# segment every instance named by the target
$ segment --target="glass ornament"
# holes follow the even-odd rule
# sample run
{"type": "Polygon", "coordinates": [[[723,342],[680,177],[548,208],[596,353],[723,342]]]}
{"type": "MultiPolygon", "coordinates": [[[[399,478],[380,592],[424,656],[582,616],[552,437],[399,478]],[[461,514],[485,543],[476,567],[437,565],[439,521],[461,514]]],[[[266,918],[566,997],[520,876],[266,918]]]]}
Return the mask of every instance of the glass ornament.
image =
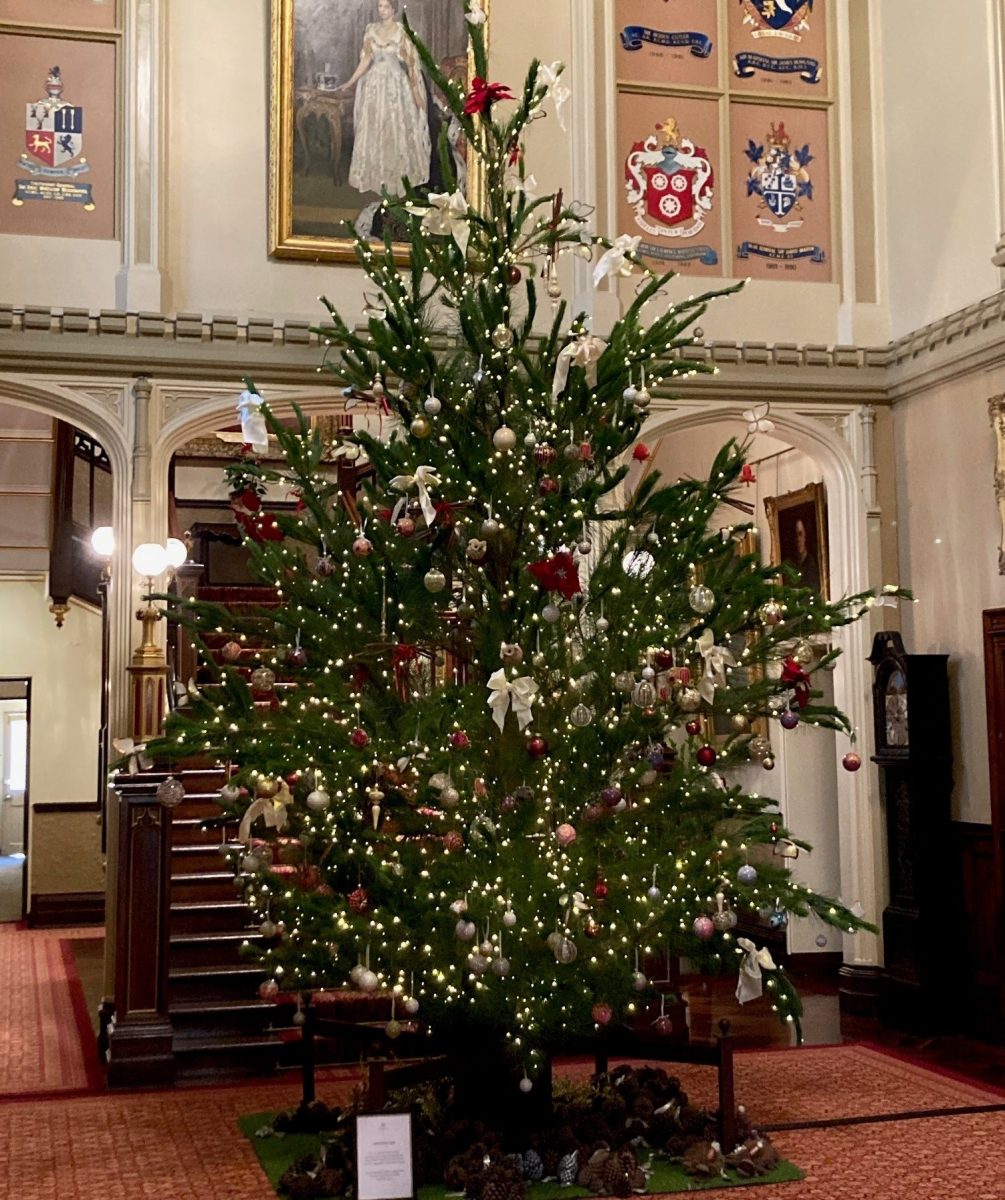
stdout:
{"type": "Polygon", "coordinates": [[[275,673],[269,668],[264,666],[256,669],[251,675],[251,684],[253,689],[260,692],[269,692],[273,690],[276,679],[275,673]]]}
{"type": "Polygon", "coordinates": [[[431,568],[425,575],[423,580],[426,590],[434,594],[442,592],[446,586],[446,577],[444,573],[437,568],[431,568]]]}
{"type": "Polygon", "coordinates": [[[172,777],[160,783],[156,791],[156,798],[161,805],[168,808],[176,807],[185,798],[185,787],[180,779],[172,777]]]}
{"type": "Polygon", "coordinates": [[[690,589],[688,598],[691,609],[701,615],[708,614],[714,608],[716,600],[714,592],[706,584],[697,584],[690,589]]]}
{"type": "Polygon", "coordinates": [[[220,796],[221,801],[226,804],[232,804],[237,802],[241,798],[242,790],[238,785],[229,783],[221,787],[220,796]]]}
{"type": "Polygon", "coordinates": [[[309,793],[306,799],[307,807],[314,812],[321,812],[329,808],[331,801],[330,795],[322,789],[315,789],[309,793]]]}
{"type": "Polygon", "coordinates": [[[759,611],[760,618],[765,625],[776,625],[783,620],[784,612],[783,607],[777,600],[771,599],[762,605],[759,611]]]}
{"type": "Polygon", "coordinates": [[[493,345],[500,350],[507,350],[512,346],[514,338],[512,330],[506,324],[499,324],[492,331],[491,338],[493,345]]]}
{"type": "Polygon", "coordinates": [[[569,938],[560,935],[554,946],[554,957],[559,964],[565,965],[569,965],[575,961],[578,956],[578,949],[573,941],[569,938]]]}
{"type": "Polygon", "coordinates": [[[441,411],[442,405],[440,400],[431,394],[424,402],[423,406],[426,413],[430,415],[436,415],[441,411]]]}
{"type": "Polygon", "coordinates": [[[412,420],[409,426],[412,436],[420,440],[428,438],[432,432],[432,425],[428,418],[421,415],[416,415],[412,420]]]}
{"type": "Polygon", "coordinates": [[[334,573],[335,567],[334,559],[327,555],[320,556],[315,565],[315,573],[321,578],[328,578],[334,573]]]}
{"type": "Polygon", "coordinates": [[[699,710],[701,703],[701,698],[700,694],[696,689],[689,687],[682,688],[677,698],[678,705],[683,712],[694,712],[699,710]]]}
{"type": "Polygon", "coordinates": [[[643,680],[634,685],[631,693],[632,703],[638,707],[643,708],[648,708],[655,704],[658,698],[656,689],[653,683],[648,680],[643,680]]]}
{"type": "Polygon", "coordinates": [[[494,433],[492,439],[494,447],[498,450],[506,452],[511,451],[516,446],[517,440],[517,435],[512,429],[504,425],[497,429],[494,433]]]}
{"type": "Polygon", "coordinates": [[[624,692],[631,692],[636,683],[635,677],[633,673],[625,671],[617,674],[614,679],[614,684],[617,690],[624,692]]]}
{"type": "Polygon", "coordinates": [[[570,713],[570,721],[576,728],[584,728],[590,725],[593,719],[593,710],[585,704],[579,703],[573,707],[570,713]]]}
{"type": "Polygon", "coordinates": [[[747,751],[750,758],[755,761],[761,761],[771,753],[770,741],[760,736],[755,736],[747,743],[747,751]]]}

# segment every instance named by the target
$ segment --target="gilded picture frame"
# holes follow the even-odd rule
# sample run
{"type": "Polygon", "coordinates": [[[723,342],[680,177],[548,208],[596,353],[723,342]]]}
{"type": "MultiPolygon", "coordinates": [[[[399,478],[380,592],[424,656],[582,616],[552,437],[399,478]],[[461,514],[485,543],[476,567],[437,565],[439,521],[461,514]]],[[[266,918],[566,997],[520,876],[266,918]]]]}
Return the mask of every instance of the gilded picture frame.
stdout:
{"type": "MultiPolygon", "coordinates": [[[[381,184],[394,194],[404,173],[419,189],[443,190],[439,143],[441,130],[446,127],[452,166],[466,194],[477,204],[482,184],[472,154],[441,96],[422,68],[400,22],[403,10],[446,76],[469,85],[473,72],[464,7],[456,0],[423,0],[408,6],[405,0],[271,0],[271,61],[268,249],[274,258],[334,262],[355,262],[351,233],[344,222],[353,221],[361,235],[383,240],[385,216],[379,210],[381,184]]],[[[408,241],[394,241],[398,262],[408,262],[408,241]]],[[[490,21],[488,0],[483,0],[485,39],[490,21]]]]}
{"type": "Polygon", "coordinates": [[[823,484],[816,482],[781,496],[765,498],[764,503],[770,530],[770,564],[793,567],[799,574],[798,585],[809,587],[825,601],[829,600],[829,571],[826,496],[823,484]]]}

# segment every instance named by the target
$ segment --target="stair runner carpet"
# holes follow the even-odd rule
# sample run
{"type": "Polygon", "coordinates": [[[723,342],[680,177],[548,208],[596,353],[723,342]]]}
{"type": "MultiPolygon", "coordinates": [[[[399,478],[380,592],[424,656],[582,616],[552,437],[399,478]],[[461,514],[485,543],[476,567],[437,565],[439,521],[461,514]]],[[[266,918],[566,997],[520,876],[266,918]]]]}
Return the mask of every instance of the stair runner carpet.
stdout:
{"type": "Polygon", "coordinates": [[[94,1090],[103,1086],[103,1074],[97,1061],[94,1036],[69,942],[73,937],[94,938],[95,928],[44,930],[27,930],[16,923],[0,924],[0,1062],[0,1098],[44,1093],[94,1090]]]}
{"type": "MultiPolygon", "coordinates": [[[[806,1172],[803,1183],[759,1186],[755,1200],[844,1200],[866,1194],[870,1200],[943,1200],[960,1195],[970,1200],[1001,1200],[1005,1192],[1005,1123],[999,1094],[861,1045],[793,1050],[743,1052],[737,1056],[738,1095],[764,1123],[861,1116],[887,1117],[899,1112],[984,1106],[986,1111],[779,1132],[774,1139],[781,1152],[806,1172]]],[[[28,1099],[0,1104],[0,1175],[20,1200],[207,1200],[274,1200],[274,1194],[237,1122],[244,1114],[288,1108],[298,1100],[297,1080],[41,1101],[28,1099]]],[[[319,1095],[333,1103],[346,1094],[358,1077],[355,1072],[327,1070],[319,1075],[319,1095]]],[[[684,1066],[679,1072],[693,1095],[713,1090],[711,1070],[684,1066]]]]}

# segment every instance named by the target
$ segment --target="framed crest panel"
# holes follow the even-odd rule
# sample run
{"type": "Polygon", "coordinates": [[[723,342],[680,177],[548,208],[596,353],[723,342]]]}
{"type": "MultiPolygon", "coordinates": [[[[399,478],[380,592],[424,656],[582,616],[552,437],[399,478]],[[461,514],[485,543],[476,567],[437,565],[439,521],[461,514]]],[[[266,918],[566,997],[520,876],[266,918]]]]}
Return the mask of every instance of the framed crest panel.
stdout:
{"type": "Polygon", "coordinates": [[[777,105],[733,103],[730,113],[731,134],[730,159],[732,174],[732,239],[737,268],[755,279],[831,281],[832,239],[830,172],[828,145],[828,115],[827,110],[777,105]]]}
{"type": "MultiPolygon", "coordinates": [[[[467,145],[443,98],[422,67],[401,23],[404,0],[271,0],[271,57],[269,250],[275,257],[353,262],[350,225],[363,237],[384,238],[386,216],[380,212],[381,188],[398,195],[403,175],[418,189],[444,190],[439,146],[442,130],[446,133],[453,172],[469,197],[478,189],[467,145]]],[[[408,7],[408,19],[447,77],[468,83],[471,74],[464,11],[455,0],[423,0],[408,7]]],[[[389,230],[405,261],[409,252],[403,228],[389,230]]]]}
{"type": "Polygon", "coordinates": [[[729,62],[733,78],[731,87],[736,91],[753,91],[812,97],[829,90],[827,65],[826,0],[729,0],[728,21],[729,62]]]}
{"type": "Polygon", "coordinates": [[[721,276],[723,272],[723,223],[716,179],[720,161],[719,100],[645,93],[621,89],[618,94],[618,162],[621,169],[620,196],[618,206],[618,233],[643,236],[638,252],[667,269],[686,268],[688,274],[721,276]]]}
{"type": "Polygon", "coordinates": [[[717,87],[719,81],[720,59],[720,43],[716,0],[677,0],[669,7],[664,0],[617,0],[615,10],[617,40],[615,48],[617,79],[623,82],[661,85],[717,87]]]}
{"type": "Polygon", "coordinates": [[[126,0],[47,0],[41,5],[35,0],[0,0],[0,22],[15,22],[35,26],[41,25],[92,30],[112,30],[118,26],[118,6],[126,0]]]}
{"type": "Polygon", "coordinates": [[[38,36],[9,29],[0,33],[0,60],[3,64],[0,110],[0,234],[110,239],[116,235],[116,137],[117,41],[83,36],[38,36]]]}

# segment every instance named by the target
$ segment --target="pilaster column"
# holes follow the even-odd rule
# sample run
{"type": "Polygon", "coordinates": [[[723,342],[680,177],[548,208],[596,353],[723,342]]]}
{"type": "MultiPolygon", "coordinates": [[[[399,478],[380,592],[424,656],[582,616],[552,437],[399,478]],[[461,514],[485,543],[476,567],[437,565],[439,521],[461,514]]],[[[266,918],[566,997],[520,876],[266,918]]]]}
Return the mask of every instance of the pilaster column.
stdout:
{"type": "Polygon", "coordinates": [[[999,234],[992,258],[992,263],[999,268],[1001,285],[1005,287],[1005,0],[989,0],[989,40],[991,97],[994,120],[994,134],[989,149],[992,159],[998,209],[998,226],[999,234]]]}
{"type": "Polygon", "coordinates": [[[125,16],[124,57],[124,100],[122,265],[116,275],[116,305],[120,310],[160,312],[164,309],[164,280],[161,269],[162,147],[161,124],[163,114],[162,57],[163,14],[161,0],[128,0],[125,16]]]}

